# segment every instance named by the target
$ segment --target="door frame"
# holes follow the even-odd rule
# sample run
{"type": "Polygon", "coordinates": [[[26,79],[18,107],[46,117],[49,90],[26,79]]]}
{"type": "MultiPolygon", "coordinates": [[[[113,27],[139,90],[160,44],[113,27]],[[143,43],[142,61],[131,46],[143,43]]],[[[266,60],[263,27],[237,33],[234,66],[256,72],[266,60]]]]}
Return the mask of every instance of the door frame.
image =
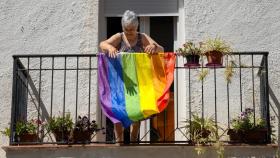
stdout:
{"type": "MultiPolygon", "coordinates": [[[[185,13],[184,0],[178,0],[178,12],[179,12],[178,16],[174,16],[174,50],[177,50],[184,42],[186,38],[185,33],[186,33],[185,28],[185,13]]],[[[185,74],[185,72],[180,72],[179,74],[176,70],[175,72],[174,81],[174,92],[178,92],[174,94],[174,117],[179,118],[184,116],[184,111],[178,111],[177,107],[179,106],[177,105],[186,105],[185,97],[186,95],[186,86],[184,82],[183,81],[176,83],[177,79],[184,78],[185,74]]],[[[107,18],[104,13],[104,6],[103,1],[99,1],[98,24],[98,44],[102,41],[106,39],[107,35],[107,18]]],[[[145,34],[150,35],[149,16],[140,16],[140,32],[147,33],[145,34]]],[[[142,123],[141,126],[143,125],[144,126],[142,130],[145,130],[139,132],[142,133],[150,129],[150,125],[149,121],[146,121],[146,123],[142,123]]],[[[106,120],[105,116],[98,116],[98,121],[102,121],[102,125],[106,125],[105,119],[106,120]]],[[[176,63],[177,65],[183,63],[183,60],[177,60],[176,63]]],[[[98,105],[96,106],[97,110],[101,110],[98,102],[97,100],[98,105]]],[[[165,15],[158,14],[154,16],[163,16],[165,15]]],[[[180,124],[180,122],[176,122],[175,118],[175,124],[180,124]]],[[[177,139],[177,135],[175,132],[175,140],[177,139]]],[[[119,18],[119,15],[114,16],[119,18]]],[[[99,51],[101,50],[100,49],[97,45],[99,51]]],[[[180,135],[180,133],[177,134],[180,135]]]]}

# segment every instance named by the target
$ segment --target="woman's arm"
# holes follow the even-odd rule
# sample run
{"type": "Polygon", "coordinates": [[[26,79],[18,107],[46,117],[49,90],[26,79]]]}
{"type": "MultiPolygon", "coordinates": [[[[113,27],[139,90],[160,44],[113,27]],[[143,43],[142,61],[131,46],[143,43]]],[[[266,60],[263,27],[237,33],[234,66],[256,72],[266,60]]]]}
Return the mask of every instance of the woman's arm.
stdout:
{"type": "Polygon", "coordinates": [[[145,52],[150,53],[155,53],[164,52],[164,48],[153,40],[152,38],[144,33],[142,34],[143,36],[142,41],[144,49],[145,52]]]}
{"type": "Polygon", "coordinates": [[[121,35],[120,33],[116,33],[116,34],[112,36],[108,39],[101,42],[100,43],[99,47],[101,48],[102,52],[108,53],[109,55],[109,57],[116,57],[117,51],[118,53],[117,47],[119,44],[121,40],[121,35]]]}

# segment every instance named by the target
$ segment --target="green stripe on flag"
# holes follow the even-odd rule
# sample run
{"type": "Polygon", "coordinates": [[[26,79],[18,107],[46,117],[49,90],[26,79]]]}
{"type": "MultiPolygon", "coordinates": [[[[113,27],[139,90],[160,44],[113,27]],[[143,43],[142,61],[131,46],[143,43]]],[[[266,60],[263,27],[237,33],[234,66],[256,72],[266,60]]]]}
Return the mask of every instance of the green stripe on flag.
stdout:
{"type": "Polygon", "coordinates": [[[123,74],[124,84],[125,93],[126,105],[126,109],[128,116],[131,120],[136,121],[143,119],[144,117],[141,111],[140,106],[139,89],[138,84],[137,73],[135,67],[135,55],[131,54],[124,54],[126,55],[122,55],[123,74]]]}

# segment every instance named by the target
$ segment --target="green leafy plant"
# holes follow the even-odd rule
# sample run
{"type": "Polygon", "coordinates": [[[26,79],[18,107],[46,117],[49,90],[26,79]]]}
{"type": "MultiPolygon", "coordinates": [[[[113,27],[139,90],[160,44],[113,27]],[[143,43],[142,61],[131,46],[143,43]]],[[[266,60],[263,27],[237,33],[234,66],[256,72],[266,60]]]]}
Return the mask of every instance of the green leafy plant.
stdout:
{"type": "Polygon", "coordinates": [[[226,42],[220,38],[218,37],[217,37],[213,39],[210,38],[206,40],[207,41],[202,44],[202,52],[203,54],[215,52],[216,50],[216,52],[220,52],[224,55],[228,55],[231,54],[232,50],[231,46],[226,42]]]}
{"type": "Polygon", "coordinates": [[[201,47],[202,45],[201,41],[199,44],[196,44],[194,43],[190,41],[185,43],[184,42],[183,47],[179,48],[176,52],[181,55],[185,57],[189,55],[201,55],[202,53],[201,47]]]}
{"type": "Polygon", "coordinates": [[[235,60],[233,60],[229,61],[226,65],[225,72],[224,71],[225,79],[228,83],[231,83],[231,80],[233,76],[235,73],[234,67],[236,67],[237,66],[235,62],[233,61],[235,60]]]}
{"type": "Polygon", "coordinates": [[[61,131],[67,132],[71,132],[71,131],[73,128],[73,123],[72,119],[70,115],[70,113],[66,113],[66,114],[63,118],[63,116],[54,117],[50,119],[47,127],[49,131],[53,131],[52,132],[56,131],[63,132],[61,131]]]}
{"type": "Polygon", "coordinates": [[[48,131],[51,131],[54,135],[56,139],[57,142],[61,142],[66,143],[64,142],[69,142],[70,134],[73,128],[73,122],[69,112],[65,114],[67,115],[63,116],[54,117],[50,119],[47,127],[48,131]]]}
{"type": "Polygon", "coordinates": [[[209,74],[209,70],[207,69],[202,69],[199,74],[198,76],[198,80],[201,81],[203,81],[208,74],[209,74]]]}
{"type": "Polygon", "coordinates": [[[231,144],[232,143],[241,143],[239,142],[246,143],[259,143],[264,144],[268,142],[267,139],[268,129],[266,128],[266,124],[264,119],[260,118],[256,118],[254,114],[254,110],[250,108],[246,108],[239,116],[233,119],[232,118],[231,125],[232,129],[229,129],[227,133],[229,136],[231,144]]]}
{"type": "Polygon", "coordinates": [[[205,118],[198,116],[198,114],[193,113],[192,116],[192,120],[187,120],[183,122],[187,124],[183,127],[185,128],[187,133],[190,133],[191,141],[192,142],[195,144],[204,144],[208,142],[211,138],[216,137],[217,128],[214,120],[213,117],[205,118]]]}
{"type": "MultiPolygon", "coordinates": [[[[37,133],[37,129],[39,126],[40,130],[42,126],[42,122],[40,120],[32,119],[28,121],[24,121],[20,120],[16,122],[15,129],[15,135],[18,136],[25,134],[35,134],[37,133]]],[[[5,131],[1,131],[1,133],[7,136],[10,136],[10,132],[11,132],[9,127],[8,127],[3,130],[5,131]]]]}
{"type": "Polygon", "coordinates": [[[0,133],[4,135],[9,137],[10,135],[10,128],[6,127],[3,131],[0,131],[0,133]]]}
{"type": "Polygon", "coordinates": [[[232,119],[231,123],[233,130],[238,131],[246,131],[250,130],[259,129],[265,128],[265,123],[264,119],[260,118],[255,118],[254,120],[254,110],[250,108],[246,108],[244,112],[241,112],[240,116],[239,116],[236,118],[232,119]]]}
{"type": "Polygon", "coordinates": [[[213,145],[215,150],[216,150],[218,157],[223,157],[224,155],[224,149],[223,142],[219,141],[222,136],[223,136],[225,132],[222,128],[217,125],[213,117],[203,118],[201,117],[197,114],[193,113],[192,116],[192,120],[187,120],[183,122],[187,124],[183,127],[186,128],[186,132],[190,134],[191,140],[191,141],[195,146],[194,150],[195,150],[198,156],[199,156],[205,153],[207,148],[204,148],[203,145],[208,144],[209,144],[213,145]],[[222,130],[224,132],[220,135],[218,135],[218,129],[222,130]]]}
{"type": "MultiPolygon", "coordinates": [[[[44,126],[40,120],[32,119],[28,121],[26,121],[20,120],[16,122],[14,131],[12,132],[14,133],[13,138],[12,138],[14,142],[22,142],[24,143],[40,141],[39,136],[39,134],[43,134],[42,133],[44,129],[44,126]],[[38,131],[39,133],[37,133],[38,131]]],[[[1,131],[1,133],[9,137],[10,137],[11,129],[6,127],[4,131],[1,131]]]]}
{"type": "Polygon", "coordinates": [[[37,125],[36,121],[32,120],[30,121],[32,122],[27,121],[29,122],[18,121],[16,124],[16,135],[21,135],[26,133],[31,134],[35,134],[36,132],[37,125]]]}

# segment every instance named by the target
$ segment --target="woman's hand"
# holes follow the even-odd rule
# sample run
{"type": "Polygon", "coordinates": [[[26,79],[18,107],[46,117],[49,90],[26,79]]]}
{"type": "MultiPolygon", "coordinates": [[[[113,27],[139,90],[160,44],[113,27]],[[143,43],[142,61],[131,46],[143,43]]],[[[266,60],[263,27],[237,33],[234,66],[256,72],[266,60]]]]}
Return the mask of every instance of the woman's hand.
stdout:
{"type": "Polygon", "coordinates": [[[157,45],[153,43],[148,45],[147,45],[144,50],[144,52],[151,54],[158,52],[157,51],[157,45]]]}
{"type": "Polygon", "coordinates": [[[108,50],[109,57],[114,58],[116,58],[118,50],[114,47],[112,45],[108,50]]]}

